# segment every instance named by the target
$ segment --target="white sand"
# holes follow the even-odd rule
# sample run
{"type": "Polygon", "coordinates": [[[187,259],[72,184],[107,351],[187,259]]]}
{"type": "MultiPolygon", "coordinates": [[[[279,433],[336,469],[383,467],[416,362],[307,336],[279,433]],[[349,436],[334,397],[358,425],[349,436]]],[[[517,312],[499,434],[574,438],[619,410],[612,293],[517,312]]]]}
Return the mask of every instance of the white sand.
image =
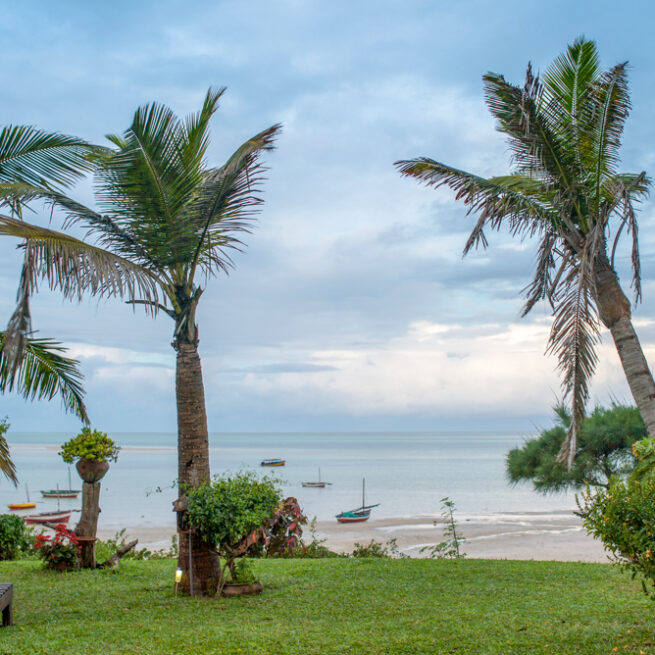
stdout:
{"type": "MultiPolygon", "coordinates": [[[[509,512],[504,514],[489,516],[482,515],[456,517],[459,531],[467,540],[461,547],[468,557],[481,558],[521,559],[600,562],[608,561],[601,544],[586,534],[580,518],[569,512],[509,512]]],[[[358,524],[339,524],[335,521],[322,521],[317,523],[318,537],[326,539],[325,545],[338,552],[352,551],[355,542],[366,544],[372,539],[381,543],[395,538],[401,551],[414,557],[422,556],[419,551],[422,546],[435,544],[443,540],[443,524],[439,518],[417,516],[408,518],[374,519],[358,524]]],[[[175,533],[174,526],[153,527],[139,526],[128,530],[127,538],[139,538],[139,546],[154,549],[168,548],[175,533]]],[[[98,533],[101,538],[114,537],[114,531],[103,530],[101,526],[98,533]]],[[[311,538],[307,529],[304,537],[311,538]]]]}

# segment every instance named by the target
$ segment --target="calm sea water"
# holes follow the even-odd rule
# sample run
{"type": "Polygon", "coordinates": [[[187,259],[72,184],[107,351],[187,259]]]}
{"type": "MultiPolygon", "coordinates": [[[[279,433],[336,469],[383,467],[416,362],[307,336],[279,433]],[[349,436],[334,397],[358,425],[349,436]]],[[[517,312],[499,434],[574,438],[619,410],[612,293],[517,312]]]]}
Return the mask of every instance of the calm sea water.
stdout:
{"type": "MultiPolygon", "coordinates": [[[[508,450],[522,443],[523,435],[491,433],[315,433],[301,434],[279,433],[214,433],[210,437],[212,474],[249,468],[281,477],[284,493],[297,497],[309,517],[330,521],[339,511],[359,506],[362,498],[362,478],[366,477],[367,503],[382,503],[372,514],[376,518],[440,515],[441,498],[448,496],[454,501],[461,517],[483,515],[491,518],[498,513],[571,510],[575,507],[573,494],[541,495],[533,492],[529,485],[509,486],[505,478],[504,459],[508,450]],[[320,466],[322,479],[334,483],[324,489],[308,489],[301,486],[302,481],[317,479],[320,466]],[[259,463],[263,458],[286,458],[287,466],[276,469],[261,469],[259,463]]],[[[175,525],[171,503],[177,495],[173,486],[177,469],[175,435],[163,433],[112,433],[111,437],[122,447],[118,461],[112,465],[102,484],[100,526],[107,529],[145,525],[175,525]]],[[[8,437],[21,484],[17,490],[5,480],[0,481],[0,503],[19,502],[25,499],[24,482],[28,485],[32,499],[38,501],[37,510],[57,509],[57,500],[41,500],[39,489],[68,487],[68,468],[57,454],[58,446],[72,436],[68,434],[8,433],[8,437]]],[[[80,500],[61,500],[61,508],[79,508],[80,500]]],[[[73,488],[81,488],[81,481],[72,468],[73,488]]]]}

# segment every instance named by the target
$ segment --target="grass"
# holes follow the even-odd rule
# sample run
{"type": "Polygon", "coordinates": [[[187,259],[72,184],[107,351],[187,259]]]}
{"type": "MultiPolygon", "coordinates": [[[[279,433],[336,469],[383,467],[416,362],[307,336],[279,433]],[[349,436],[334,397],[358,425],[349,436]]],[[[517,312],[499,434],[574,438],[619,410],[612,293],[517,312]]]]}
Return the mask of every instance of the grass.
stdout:
{"type": "Polygon", "coordinates": [[[266,589],[261,596],[226,599],[175,597],[173,593],[174,561],[125,561],[119,574],[101,571],[58,574],[42,570],[38,561],[0,562],[0,579],[15,583],[15,627],[0,630],[0,655],[59,654],[251,654],[466,654],[536,654],[599,655],[605,653],[655,654],[655,638],[652,619],[655,605],[642,594],[639,584],[608,564],[467,560],[400,560],[364,559],[312,560],[259,560],[255,567],[266,589]]]}

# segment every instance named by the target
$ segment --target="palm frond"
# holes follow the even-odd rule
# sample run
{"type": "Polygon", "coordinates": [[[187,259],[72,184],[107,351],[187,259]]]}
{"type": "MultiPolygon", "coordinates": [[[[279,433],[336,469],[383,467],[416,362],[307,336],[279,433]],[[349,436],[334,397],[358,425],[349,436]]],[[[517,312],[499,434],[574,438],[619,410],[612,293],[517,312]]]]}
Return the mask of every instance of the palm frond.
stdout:
{"type": "MultiPolygon", "coordinates": [[[[9,445],[1,430],[0,432],[0,472],[16,486],[18,482],[16,468],[11,459],[9,445]]],[[[2,421],[0,421],[0,427],[2,427],[2,421]]]]}
{"type": "Polygon", "coordinates": [[[50,133],[26,125],[10,125],[0,129],[0,183],[21,183],[33,186],[46,187],[55,186],[68,186],[80,178],[85,171],[90,171],[92,167],[91,156],[95,151],[95,147],[80,138],[54,133],[50,133]]]}
{"type": "Polygon", "coordinates": [[[29,400],[40,399],[50,400],[60,395],[65,410],[74,413],[85,423],[89,421],[83,398],[84,392],[82,385],[83,376],[78,367],[78,362],[63,355],[65,351],[61,344],[53,340],[28,338],[25,348],[25,354],[17,370],[12,371],[5,347],[5,333],[0,332],[0,392],[4,393],[14,391],[29,400]]]}

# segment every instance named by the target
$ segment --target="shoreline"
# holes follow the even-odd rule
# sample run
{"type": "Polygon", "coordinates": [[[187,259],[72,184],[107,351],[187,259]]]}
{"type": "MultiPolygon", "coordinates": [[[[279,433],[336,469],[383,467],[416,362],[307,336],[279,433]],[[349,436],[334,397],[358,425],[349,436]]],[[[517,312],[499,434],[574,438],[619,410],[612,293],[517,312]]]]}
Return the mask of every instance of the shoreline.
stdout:
{"type": "MultiPolygon", "coordinates": [[[[483,559],[552,560],[560,561],[609,562],[601,543],[587,534],[579,517],[568,511],[552,512],[529,511],[455,516],[457,530],[465,539],[460,548],[468,558],[483,559]]],[[[422,547],[433,545],[442,541],[444,524],[440,516],[417,516],[374,519],[358,524],[340,524],[335,521],[316,521],[316,538],[324,541],[324,545],[337,553],[352,552],[355,543],[367,544],[372,540],[383,543],[395,539],[399,552],[412,557],[426,557],[419,552],[422,547]]],[[[138,548],[157,550],[170,548],[171,539],[176,532],[175,526],[157,526],[137,525],[126,528],[125,539],[139,538],[138,548]]],[[[118,530],[99,526],[98,535],[101,539],[113,538],[118,530]]],[[[305,541],[311,541],[310,525],[304,528],[305,541]]]]}

